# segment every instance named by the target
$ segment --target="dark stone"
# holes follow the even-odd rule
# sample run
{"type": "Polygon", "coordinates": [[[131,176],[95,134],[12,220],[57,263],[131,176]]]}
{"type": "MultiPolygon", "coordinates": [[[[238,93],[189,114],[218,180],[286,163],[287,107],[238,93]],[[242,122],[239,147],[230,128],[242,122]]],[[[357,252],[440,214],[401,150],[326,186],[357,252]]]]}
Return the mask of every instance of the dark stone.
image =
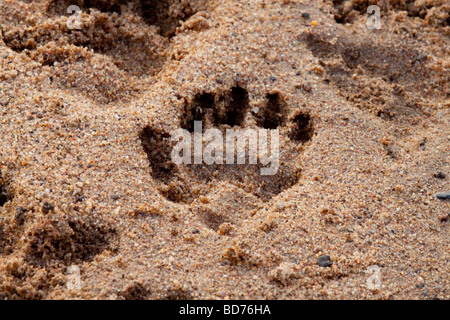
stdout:
{"type": "Polygon", "coordinates": [[[435,178],[440,179],[445,179],[446,177],[446,175],[442,172],[436,172],[434,175],[435,178]]]}
{"type": "Polygon", "coordinates": [[[446,192],[439,193],[435,196],[439,199],[444,200],[450,199],[450,191],[448,191],[446,192]]]}
{"type": "Polygon", "coordinates": [[[331,267],[333,263],[333,262],[330,256],[328,255],[323,255],[318,259],[317,264],[321,267],[331,267]]]}
{"type": "Polygon", "coordinates": [[[426,148],[425,143],[425,141],[423,141],[419,143],[420,148],[423,150],[427,149],[426,148]]]}

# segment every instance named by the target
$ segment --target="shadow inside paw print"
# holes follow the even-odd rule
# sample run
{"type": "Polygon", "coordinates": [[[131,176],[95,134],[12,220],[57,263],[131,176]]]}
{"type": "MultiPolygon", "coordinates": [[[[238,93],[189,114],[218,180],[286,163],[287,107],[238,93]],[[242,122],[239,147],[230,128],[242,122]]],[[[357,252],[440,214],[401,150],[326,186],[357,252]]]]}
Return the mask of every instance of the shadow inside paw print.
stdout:
{"type": "Polygon", "coordinates": [[[11,189],[7,181],[2,176],[0,172],[0,207],[4,206],[7,202],[12,200],[13,196],[11,189]]]}
{"type": "Polygon", "coordinates": [[[240,87],[235,87],[230,90],[230,92],[219,97],[209,93],[198,95],[191,104],[186,105],[181,125],[182,128],[187,130],[192,133],[194,132],[194,121],[201,121],[205,123],[204,128],[213,127],[218,128],[223,125],[227,125],[231,127],[240,126],[244,123],[246,113],[248,110],[249,101],[248,92],[240,87]]]}
{"type": "MultiPolygon", "coordinates": [[[[338,88],[341,95],[357,108],[370,113],[387,121],[395,121],[398,125],[403,123],[408,126],[417,124],[426,113],[415,96],[416,94],[427,95],[429,89],[425,80],[433,71],[426,67],[426,56],[421,54],[417,49],[407,44],[395,46],[385,42],[375,42],[364,39],[359,40],[352,36],[341,36],[340,41],[335,44],[331,42],[332,36],[321,32],[309,32],[304,34],[303,39],[313,55],[321,60],[327,75],[332,85],[338,88]]],[[[442,81],[442,89],[446,86],[442,81]]]]}
{"type": "MultiPolygon", "coordinates": [[[[263,108],[257,112],[250,110],[250,103],[248,91],[240,86],[236,86],[221,95],[209,93],[197,95],[192,102],[186,104],[180,122],[180,127],[193,136],[198,132],[195,127],[195,123],[202,122],[202,133],[209,129],[216,129],[225,136],[231,129],[244,131],[248,129],[263,130],[270,136],[269,130],[276,130],[280,133],[279,167],[274,175],[261,175],[261,169],[266,168],[259,160],[257,164],[250,164],[248,160],[243,164],[210,164],[185,164],[177,165],[173,162],[171,154],[176,142],[172,141],[171,134],[154,127],[146,127],[141,133],[141,141],[150,163],[153,178],[162,183],[158,189],[168,200],[181,203],[190,203],[202,195],[206,195],[210,189],[220,182],[227,182],[264,201],[268,201],[272,198],[295,185],[300,180],[300,171],[297,159],[303,149],[298,147],[311,140],[314,133],[313,122],[309,114],[305,113],[290,114],[287,106],[280,94],[276,93],[268,95],[263,108]]],[[[245,143],[245,155],[249,155],[249,139],[245,143]]],[[[238,155],[235,147],[234,153],[236,160],[238,155]]]]}

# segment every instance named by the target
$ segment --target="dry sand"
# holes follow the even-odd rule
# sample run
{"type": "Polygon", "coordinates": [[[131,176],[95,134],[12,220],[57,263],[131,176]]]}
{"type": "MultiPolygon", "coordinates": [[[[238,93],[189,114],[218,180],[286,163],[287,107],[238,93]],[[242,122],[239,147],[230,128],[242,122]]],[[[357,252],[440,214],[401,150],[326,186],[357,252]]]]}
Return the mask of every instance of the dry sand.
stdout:
{"type": "Polygon", "coordinates": [[[289,0],[168,0],[164,1],[0,0],[0,299],[450,299],[449,201],[436,199],[436,193],[450,190],[450,101],[449,97],[450,41],[449,2],[445,0],[381,1],[382,30],[368,30],[366,8],[377,0],[325,1],[289,0]],[[212,128],[280,128],[282,167],[276,177],[262,178],[254,166],[174,166],[169,159],[171,129],[191,129],[192,121],[203,119],[212,128]],[[67,7],[74,3],[83,9],[81,31],[67,29],[67,7]],[[81,268],[82,289],[67,289],[68,266],[81,268]],[[381,288],[368,286],[369,266],[380,267],[381,288]],[[332,266],[318,266],[318,259],[329,255],[332,266]]]}

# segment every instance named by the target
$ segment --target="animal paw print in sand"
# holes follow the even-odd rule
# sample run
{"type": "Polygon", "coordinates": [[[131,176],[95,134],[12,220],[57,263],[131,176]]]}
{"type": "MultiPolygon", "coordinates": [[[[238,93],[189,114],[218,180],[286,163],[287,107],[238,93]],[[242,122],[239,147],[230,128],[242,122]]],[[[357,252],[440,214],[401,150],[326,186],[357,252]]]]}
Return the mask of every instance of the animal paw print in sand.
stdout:
{"type": "Polygon", "coordinates": [[[7,5],[11,12],[16,12],[10,20],[1,22],[1,38],[5,45],[15,52],[26,55],[49,73],[48,80],[52,86],[65,90],[69,90],[102,104],[107,104],[136,97],[141,83],[145,83],[147,77],[156,75],[170,59],[165,53],[170,44],[170,38],[175,36],[182,22],[187,20],[196,13],[203,10],[207,0],[72,0],[42,0],[22,2],[18,1],[7,5]],[[71,7],[80,9],[80,28],[72,29],[69,24],[76,11],[67,11],[71,7]],[[41,7],[45,14],[33,14],[37,6],[41,7]]]}
{"type": "Polygon", "coordinates": [[[216,128],[224,132],[228,129],[280,129],[280,168],[274,176],[265,176],[261,175],[262,164],[254,165],[248,164],[220,165],[216,164],[210,165],[203,164],[181,165],[175,165],[171,158],[171,153],[175,144],[171,139],[171,135],[155,127],[146,127],[141,134],[141,141],[150,163],[152,177],[158,181],[159,190],[168,200],[179,203],[189,204],[200,197],[208,195],[220,185],[226,184],[233,189],[237,188],[245,195],[253,196],[265,202],[295,185],[300,179],[299,157],[304,149],[304,144],[311,140],[314,133],[313,122],[309,114],[304,112],[291,112],[281,95],[277,93],[267,95],[263,108],[255,110],[250,107],[249,95],[246,89],[239,86],[235,86],[225,93],[220,95],[209,93],[197,95],[193,101],[185,105],[184,112],[179,123],[180,128],[187,130],[193,134],[195,121],[202,121],[204,130],[212,128],[216,128]]]}

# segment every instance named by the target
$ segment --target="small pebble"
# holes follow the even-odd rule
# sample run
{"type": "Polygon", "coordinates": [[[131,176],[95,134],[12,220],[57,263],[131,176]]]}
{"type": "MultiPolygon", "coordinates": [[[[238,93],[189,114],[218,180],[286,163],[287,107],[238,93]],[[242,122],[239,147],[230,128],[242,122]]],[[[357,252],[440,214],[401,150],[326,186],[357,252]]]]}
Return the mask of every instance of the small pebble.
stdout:
{"type": "Polygon", "coordinates": [[[318,260],[317,264],[321,267],[331,267],[333,263],[331,257],[328,255],[322,255],[318,260]]]}
{"type": "Polygon", "coordinates": [[[422,150],[425,150],[426,149],[425,145],[425,141],[421,141],[423,142],[420,142],[419,146],[420,146],[422,150]]]}
{"type": "Polygon", "coordinates": [[[271,81],[276,81],[276,77],[272,76],[270,78],[271,81]]]}
{"type": "Polygon", "coordinates": [[[446,200],[446,199],[450,199],[450,191],[445,192],[439,193],[435,196],[439,199],[446,200]]]}
{"type": "Polygon", "coordinates": [[[435,178],[440,179],[445,179],[446,177],[446,175],[442,172],[436,172],[434,175],[435,178]]]}
{"type": "Polygon", "coordinates": [[[310,18],[310,14],[308,12],[304,12],[303,14],[302,12],[302,17],[305,19],[309,19],[310,18]]]}
{"type": "Polygon", "coordinates": [[[416,61],[420,61],[426,59],[427,57],[427,55],[423,53],[420,53],[420,55],[419,53],[415,59],[416,61]]]}
{"type": "Polygon", "coordinates": [[[418,276],[416,280],[416,288],[421,289],[425,287],[425,283],[424,279],[420,276],[418,276]]]}
{"type": "Polygon", "coordinates": [[[118,195],[113,195],[112,194],[111,199],[115,201],[119,199],[121,197],[118,195]]]}
{"type": "Polygon", "coordinates": [[[310,83],[305,83],[304,85],[303,83],[303,88],[306,92],[310,92],[312,91],[312,87],[310,83]]]}

